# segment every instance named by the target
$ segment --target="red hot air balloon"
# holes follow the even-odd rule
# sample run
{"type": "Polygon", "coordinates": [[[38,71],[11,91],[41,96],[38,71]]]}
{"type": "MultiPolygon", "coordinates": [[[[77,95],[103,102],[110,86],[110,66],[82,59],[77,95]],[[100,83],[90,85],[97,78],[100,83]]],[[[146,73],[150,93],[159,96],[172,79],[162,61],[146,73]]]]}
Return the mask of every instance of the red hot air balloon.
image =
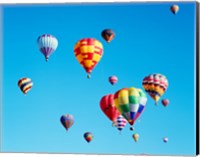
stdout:
{"type": "Polygon", "coordinates": [[[103,96],[100,101],[100,107],[101,109],[108,118],[114,123],[117,118],[120,114],[116,107],[115,108],[114,101],[114,96],[113,94],[110,94],[103,96]]]}
{"type": "Polygon", "coordinates": [[[113,85],[117,83],[118,82],[118,78],[115,76],[110,76],[109,78],[109,82],[113,85]]]}
{"type": "Polygon", "coordinates": [[[165,107],[169,104],[169,100],[167,99],[163,99],[162,102],[163,106],[165,106],[165,107]]]}

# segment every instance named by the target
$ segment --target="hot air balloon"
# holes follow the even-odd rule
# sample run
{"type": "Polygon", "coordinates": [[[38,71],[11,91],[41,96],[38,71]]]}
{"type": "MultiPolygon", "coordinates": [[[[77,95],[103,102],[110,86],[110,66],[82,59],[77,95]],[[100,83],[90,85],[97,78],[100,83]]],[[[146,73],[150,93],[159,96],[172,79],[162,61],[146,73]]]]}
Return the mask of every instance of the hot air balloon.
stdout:
{"type": "Polygon", "coordinates": [[[110,29],[106,29],[104,30],[103,30],[101,34],[104,40],[106,40],[109,44],[110,41],[114,39],[115,35],[115,33],[110,29]]]}
{"type": "Polygon", "coordinates": [[[126,126],[127,120],[121,115],[119,115],[116,120],[115,123],[115,125],[119,131],[123,131],[121,130],[126,126]]]}
{"type": "Polygon", "coordinates": [[[84,137],[85,139],[88,143],[92,141],[93,137],[93,134],[90,132],[86,132],[85,134],[84,132],[84,137]]]}
{"type": "Polygon", "coordinates": [[[117,118],[120,114],[116,107],[115,108],[114,101],[114,96],[113,94],[110,94],[103,96],[100,101],[100,107],[101,109],[108,118],[114,123],[117,118]]]}
{"type": "Polygon", "coordinates": [[[74,124],[74,119],[73,115],[67,114],[66,115],[62,115],[60,119],[60,120],[62,124],[65,128],[67,131],[68,131],[70,127],[74,124]]]}
{"type": "Polygon", "coordinates": [[[78,61],[83,67],[88,74],[88,78],[90,78],[90,74],[94,68],[100,60],[103,54],[103,47],[101,43],[97,40],[93,38],[85,38],[81,40],[80,40],[75,44],[74,51],[75,56],[78,61]]]}
{"type": "Polygon", "coordinates": [[[18,82],[18,86],[25,95],[26,95],[27,92],[32,88],[33,84],[32,80],[29,78],[21,78],[18,82]]]}
{"type": "Polygon", "coordinates": [[[163,106],[165,106],[165,107],[169,104],[169,100],[167,99],[163,99],[162,102],[163,106]]]}
{"type": "Polygon", "coordinates": [[[117,83],[118,81],[118,80],[117,76],[110,76],[109,78],[109,82],[113,85],[117,83]]]}
{"type": "Polygon", "coordinates": [[[164,137],[163,140],[164,143],[167,143],[168,142],[168,138],[166,137],[164,137]]]}
{"type": "Polygon", "coordinates": [[[174,15],[178,13],[179,9],[179,6],[177,5],[172,5],[170,8],[171,11],[174,15]]]}
{"type": "MultiPolygon", "coordinates": [[[[147,99],[146,95],[142,90],[134,87],[130,87],[132,88],[124,88],[118,91],[114,94],[114,103],[116,107],[122,116],[128,121],[130,125],[133,126],[134,123],[141,114],[143,111],[146,105],[147,99]]],[[[132,127],[129,129],[133,130],[133,128],[132,127]]]]}
{"type": "Polygon", "coordinates": [[[164,75],[160,74],[152,74],[144,78],[142,83],[145,90],[155,101],[156,105],[157,105],[160,98],[164,93],[168,87],[168,81],[166,77],[164,75]]]}
{"type": "Polygon", "coordinates": [[[133,133],[133,138],[135,141],[136,143],[139,139],[139,134],[135,133],[134,135],[133,133]]]}
{"type": "Polygon", "coordinates": [[[52,35],[48,34],[44,34],[40,36],[39,36],[37,40],[37,42],[39,49],[45,57],[45,58],[47,62],[50,56],[56,49],[58,45],[58,40],[52,35]]]}

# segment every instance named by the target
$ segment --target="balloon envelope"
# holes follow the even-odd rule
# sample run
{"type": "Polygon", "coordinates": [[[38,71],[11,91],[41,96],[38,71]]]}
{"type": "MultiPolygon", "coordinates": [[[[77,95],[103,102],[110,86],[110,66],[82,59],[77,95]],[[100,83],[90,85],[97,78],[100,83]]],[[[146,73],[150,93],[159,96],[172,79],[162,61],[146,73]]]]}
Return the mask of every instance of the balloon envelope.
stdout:
{"type": "Polygon", "coordinates": [[[166,137],[164,137],[163,140],[164,143],[167,143],[168,142],[168,138],[166,137]]]}
{"type": "Polygon", "coordinates": [[[126,126],[127,120],[121,115],[119,115],[116,120],[115,123],[115,125],[119,131],[122,131],[125,126],[126,126]]]}
{"type": "Polygon", "coordinates": [[[58,45],[58,40],[52,35],[48,34],[44,34],[40,36],[39,36],[37,40],[37,42],[39,49],[45,57],[46,61],[48,61],[48,59],[50,56],[56,49],[58,45]]]}
{"type": "Polygon", "coordinates": [[[115,121],[120,114],[116,107],[115,108],[114,100],[114,96],[113,94],[110,94],[103,96],[100,101],[100,107],[101,109],[108,118],[113,122],[115,121]]]}
{"type": "Polygon", "coordinates": [[[88,143],[92,141],[93,137],[93,134],[91,132],[88,132],[84,133],[84,138],[88,143]]]}
{"type": "Polygon", "coordinates": [[[109,82],[113,85],[117,83],[118,81],[118,80],[117,76],[110,76],[109,78],[109,82]]]}
{"type": "Polygon", "coordinates": [[[133,138],[135,141],[136,143],[139,139],[139,134],[135,133],[134,135],[133,133],[133,138]]]}
{"type": "Polygon", "coordinates": [[[179,6],[177,5],[172,5],[170,8],[170,9],[173,14],[177,14],[179,10],[179,6]]]}
{"type": "Polygon", "coordinates": [[[67,131],[68,131],[70,127],[74,124],[74,119],[73,115],[67,114],[66,115],[62,115],[60,119],[60,120],[62,124],[65,128],[67,131]]]}
{"type": "Polygon", "coordinates": [[[167,99],[163,99],[162,102],[163,106],[165,106],[165,107],[169,104],[169,100],[167,99]]]}
{"type": "Polygon", "coordinates": [[[114,94],[114,103],[116,107],[122,116],[128,121],[130,125],[133,125],[134,123],[141,114],[145,108],[147,100],[146,94],[142,91],[143,90],[138,88],[132,87],[130,88],[124,88],[118,91],[114,94]]]}
{"type": "Polygon", "coordinates": [[[78,61],[82,66],[88,74],[88,79],[90,76],[90,74],[94,68],[100,60],[103,54],[103,45],[97,40],[93,38],[85,38],[80,40],[75,44],[74,49],[74,53],[78,61]]]}
{"type": "Polygon", "coordinates": [[[101,34],[104,40],[107,40],[105,41],[109,42],[114,39],[115,35],[114,31],[110,29],[106,29],[104,30],[103,30],[101,34]]]}
{"type": "Polygon", "coordinates": [[[18,82],[18,86],[25,95],[31,88],[32,88],[33,84],[32,80],[29,78],[21,78],[18,82]]]}
{"type": "Polygon", "coordinates": [[[160,74],[152,74],[147,76],[143,79],[143,80],[142,84],[146,92],[155,100],[156,104],[157,104],[160,98],[164,93],[168,87],[168,81],[167,79],[164,75],[160,74]]]}

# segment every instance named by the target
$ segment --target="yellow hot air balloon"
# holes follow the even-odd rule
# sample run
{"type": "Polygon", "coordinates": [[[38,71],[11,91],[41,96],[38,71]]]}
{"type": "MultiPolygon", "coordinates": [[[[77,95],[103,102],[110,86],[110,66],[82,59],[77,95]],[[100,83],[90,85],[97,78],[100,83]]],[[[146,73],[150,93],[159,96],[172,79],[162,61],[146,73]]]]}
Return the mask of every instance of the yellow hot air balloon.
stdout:
{"type": "Polygon", "coordinates": [[[93,69],[97,64],[100,60],[103,54],[103,47],[101,43],[97,40],[93,38],[86,38],[79,40],[75,45],[74,49],[74,53],[76,57],[76,58],[80,64],[81,64],[88,74],[88,78],[90,78],[90,73],[91,73],[93,69]]]}
{"type": "Polygon", "coordinates": [[[164,75],[160,74],[152,74],[148,76],[147,76],[144,78],[142,83],[145,90],[155,101],[157,106],[157,104],[160,98],[164,93],[168,87],[168,81],[166,77],[164,75]]]}
{"type": "Polygon", "coordinates": [[[136,143],[139,139],[139,134],[135,133],[136,134],[132,134],[134,135],[132,136],[136,143]]]}

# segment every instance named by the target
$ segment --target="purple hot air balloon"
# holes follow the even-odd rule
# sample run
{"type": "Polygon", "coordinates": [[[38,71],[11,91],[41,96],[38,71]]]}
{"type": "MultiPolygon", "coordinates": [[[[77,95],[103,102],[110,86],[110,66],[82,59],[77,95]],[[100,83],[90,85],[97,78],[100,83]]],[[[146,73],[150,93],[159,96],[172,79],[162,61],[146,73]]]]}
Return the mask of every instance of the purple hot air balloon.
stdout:
{"type": "Polygon", "coordinates": [[[169,100],[167,99],[163,99],[162,102],[163,106],[165,106],[165,107],[169,104],[169,100]]]}
{"type": "Polygon", "coordinates": [[[39,49],[45,57],[46,61],[48,61],[48,59],[50,56],[56,49],[58,45],[58,40],[52,35],[48,34],[44,34],[40,36],[39,36],[37,40],[37,42],[39,49]]]}
{"type": "Polygon", "coordinates": [[[117,83],[118,81],[118,80],[117,76],[110,76],[109,78],[109,82],[113,85],[117,83]]]}

